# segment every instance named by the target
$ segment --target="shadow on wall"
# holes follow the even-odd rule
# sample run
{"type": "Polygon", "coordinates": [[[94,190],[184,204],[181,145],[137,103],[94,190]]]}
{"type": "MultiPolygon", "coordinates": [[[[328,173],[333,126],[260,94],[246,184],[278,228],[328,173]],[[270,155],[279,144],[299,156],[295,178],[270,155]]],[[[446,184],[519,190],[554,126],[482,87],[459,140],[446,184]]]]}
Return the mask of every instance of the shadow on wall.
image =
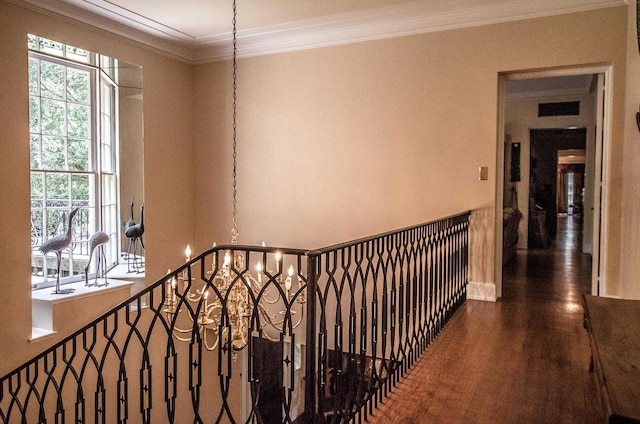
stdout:
{"type": "Polygon", "coordinates": [[[495,208],[490,204],[471,211],[469,226],[469,245],[470,257],[469,282],[494,283],[494,240],[495,236],[494,225],[495,208]]]}

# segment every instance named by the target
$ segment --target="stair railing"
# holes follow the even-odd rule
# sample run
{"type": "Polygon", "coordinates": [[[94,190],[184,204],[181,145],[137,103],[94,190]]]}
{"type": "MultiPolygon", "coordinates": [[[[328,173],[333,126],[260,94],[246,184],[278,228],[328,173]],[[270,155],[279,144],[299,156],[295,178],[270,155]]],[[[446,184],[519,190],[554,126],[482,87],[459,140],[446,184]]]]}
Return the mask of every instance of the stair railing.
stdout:
{"type": "Polygon", "coordinates": [[[230,245],[217,246],[188,261],[159,280],[0,379],[0,423],[160,423],[209,422],[302,423],[363,421],[422,353],[466,297],[468,266],[469,212],[428,223],[314,251],[281,248],[230,245]]]}
{"type": "Polygon", "coordinates": [[[317,335],[314,343],[317,356],[308,360],[315,363],[306,373],[315,375],[316,390],[306,389],[317,400],[310,398],[306,409],[317,414],[309,422],[343,422],[366,419],[422,353],[455,311],[465,301],[468,278],[468,244],[469,212],[424,224],[331,247],[308,253],[310,264],[308,268],[315,270],[317,320],[311,334],[317,335]]]}

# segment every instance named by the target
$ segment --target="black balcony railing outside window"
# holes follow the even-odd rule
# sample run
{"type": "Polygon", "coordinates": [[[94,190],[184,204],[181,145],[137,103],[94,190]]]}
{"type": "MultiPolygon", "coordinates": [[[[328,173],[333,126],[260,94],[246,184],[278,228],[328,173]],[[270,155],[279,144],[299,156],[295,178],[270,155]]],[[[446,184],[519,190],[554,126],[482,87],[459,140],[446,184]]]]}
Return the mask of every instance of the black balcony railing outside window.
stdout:
{"type": "Polygon", "coordinates": [[[174,423],[234,422],[279,423],[345,422],[365,420],[427,347],[466,296],[468,268],[469,213],[465,213],[413,227],[314,251],[230,245],[214,247],[193,259],[6,376],[0,379],[0,422],[7,423],[174,423]],[[259,281],[253,268],[257,262],[262,270],[259,281]],[[225,254],[242,259],[225,262],[225,254]],[[251,305],[246,311],[237,305],[251,305]]]}

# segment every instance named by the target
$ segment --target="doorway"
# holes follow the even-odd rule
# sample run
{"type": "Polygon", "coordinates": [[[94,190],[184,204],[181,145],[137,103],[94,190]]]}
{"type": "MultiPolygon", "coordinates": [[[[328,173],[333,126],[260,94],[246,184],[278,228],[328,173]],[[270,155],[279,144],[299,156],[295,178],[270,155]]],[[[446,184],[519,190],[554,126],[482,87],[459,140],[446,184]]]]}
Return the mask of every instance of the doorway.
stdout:
{"type": "Polygon", "coordinates": [[[558,209],[558,213],[564,213],[570,216],[575,215],[579,217],[579,222],[583,222],[583,216],[585,207],[586,193],[585,183],[586,177],[586,151],[583,149],[568,149],[558,151],[557,199],[558,209]]]}
{"type": "MultiPolygon", "coordinates": [[[[605,82],[610,79],[611,66],[594,66],[588,67],[502,74],[499,77],[499,100],[498,115],[499,119],[497,180],[496,203],[505,206],[512,204],[512,199],[520,197],[520,211],[524,215],[519,227],[519,249],[528,249],[528,244],[530,167],[529,148],[530,129],[587,131],[587,149],[592,160],[592,165],[585,164],[584,199],[592,199],[580,205],[573,202],[567,213],[580,211],[580,220],[588,216],[589,222],[581,222],[585,229],[584,234],[589,233],[590,241],[583,244],[583,251],[592,255],[592,293],[597,294],[604,283],[601,276],[606,268],[606,232],[601,231],[607,224],[607,174],[606,157],[611,129],[609,119],[612,101],[610,90],[605,90],[605,82]],[[515,97],[526,97],[531,87],[548,87],[552,85],[562,90],[562,81],[578,81],[582,78],[590,80],[590,93],[593,97],[591,112],[592,122],[588,125],[581,124],[579,117],[557,117],[549,118],[533,123],[521,123],[519,133],[510,128],[508,95],[514,96],[513,89],[510,94],[508,84],[516,83],[517,88],[515,97]],[[517,158],[519,178],[512,179],[511,172],[514,168],[511,155],[514,144],[518,146],[517,152],[523,151],[522,158],[517,158]]],[[[496,210],[496,231],[497,237],[495,263],[496,298],[502,297],[502,259],[504,238],[503,223],[503,214],[496,210]]],[[[550,97],[549,91],[540,90],[537,99],[555,101],[563,96],[550,97]]],[[[557,189],[561,174],[556,174],[557,178],[548,183],[556,187],[556,196],[554,201],[557,215],[559,204],[557,189]]],[[[535,119],[542,118],[535,114],[535,119]]],[[[556,173],[558,167],[556,158],[556,173]]]]}
{"type": "Polygon", "coordinates": [[[585,163],[570,163],[570,159],[578,156],[569,153],[585,152],[587,140],[587,128],[530,129],[529,201],[528,210],[528,243],[527,248],[549,248],[555,240],[558,229],[558,214],[566,214],[580,208],[582,203],[581,196],[585,178],[585,163]]]}

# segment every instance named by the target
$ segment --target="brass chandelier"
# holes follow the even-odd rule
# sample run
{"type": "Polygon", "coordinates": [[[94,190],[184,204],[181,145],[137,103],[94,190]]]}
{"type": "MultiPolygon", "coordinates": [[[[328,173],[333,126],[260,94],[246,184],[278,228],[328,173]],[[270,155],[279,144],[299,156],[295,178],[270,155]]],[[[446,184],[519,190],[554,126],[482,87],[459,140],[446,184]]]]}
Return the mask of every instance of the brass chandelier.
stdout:
{"type": "MultiPolygon", "coordinates": [[[[244,254],[236,250],[226,250],[220,267],[215,253],[212,261],[211,268],[207,273],[208,281],[201,289],[189,290],[190,284],[193,279],[186,268],[181,274],[168,278],[164,311],[170,322],[177,322],[174,326],[174,338],[187,343],[193,339],[194,320],[203,343],[207,350],[215,350],[219,343],[229,343],[234,352],[241,350],[248,344],[250,321],[255,311],[263,330],[268,326],[281,334],[286,332],[287,312],[293,317],[299,315],[291,325],[291,330],[295,329],[303,322],[306,294],[303,288],[305,281],[300,275],[294,277],[294,265],[289,266],[286,278],[282,279],[282,255],[278,252],[271,254],[263,253],[263,257],[275,265],[275,270],[270,270],[259,261],[255,267],[256,276],[252,275],[246,267],[244,254]],[[184,329],[178,326],[177,317],[180,298],[194,305],[191,310],[199,310],[198,314],[186,321],[184,329]],[[279,309],[277,305],[284,305],[285,309],[279,309]],[[294,287],[294,278],[298,281],[294,287]]],[[[269,330],[261,332],[270,341],[278,341],[277,337],[269,335],[269,330]]],[[[190,261],[190,247],[186,247],[187,261],[190,261]]]]}
{"type": "MultiPolygon", "coordinates": [[[[230,346],[235,360],[237,353],[248,345],[250,335],[251,321],[257,318],[261,336],[273,341],[279,340],[278,336],[270,335],[269,328],[280,334],[294,330],[304,321],[304,309],[306,302],[306,279],[297,263],[298,273],[292,264],[288,267],[287,274],[283,280],[283,268],[285,259],[279,251],[270,251],[263,242],[259,250],[262,260],[255,265],[255,278],[246,265],[244,252],[247,248],[227,249],[221,261],[218,255],[222,250],[215,250],[217,243],[213,243],[214,250],[210,270],[206,272],[207,278],[201,289],[192,289],[195,279],[191,276],[190,265],[180,273],[171,275],[166,281],[164,312],[172,326],[174,338],[185,343],[193,341],[196,331],[206,350],[214,350],[221,344],[230,346]],[[199,312],[181,314],[181,305],[188,305],[189,310],[199,312]]],[[[236,247],[238,238],[237,221],[237,55],[236,0],[233,0],[233,29],[232,33],[233,51],[233,169],[232,173],[233,191],[233,202],[231,238],[231,245],[236,247]]],[[[187,263],[191,262],[191,248],[187,246],[185,253],[187,263]]]]}

